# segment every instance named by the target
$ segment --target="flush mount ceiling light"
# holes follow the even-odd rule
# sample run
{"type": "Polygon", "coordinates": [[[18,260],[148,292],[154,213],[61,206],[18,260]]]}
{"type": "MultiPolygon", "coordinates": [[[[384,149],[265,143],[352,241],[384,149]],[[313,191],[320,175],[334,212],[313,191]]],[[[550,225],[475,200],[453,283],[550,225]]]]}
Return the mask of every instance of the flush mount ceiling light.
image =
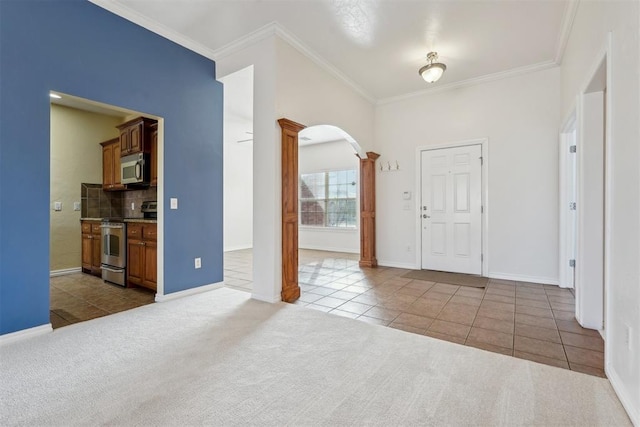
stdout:
{"type": "Polygon", "coordinates": [[[438,54],[435,52],[430,52],[427,56],[427,60],[429,63],[419,69],[419,73],[425,81],[429,83],[433,83],[440,79],[446,69],[446,64],[436,62],[438,59],[438,54]]]}

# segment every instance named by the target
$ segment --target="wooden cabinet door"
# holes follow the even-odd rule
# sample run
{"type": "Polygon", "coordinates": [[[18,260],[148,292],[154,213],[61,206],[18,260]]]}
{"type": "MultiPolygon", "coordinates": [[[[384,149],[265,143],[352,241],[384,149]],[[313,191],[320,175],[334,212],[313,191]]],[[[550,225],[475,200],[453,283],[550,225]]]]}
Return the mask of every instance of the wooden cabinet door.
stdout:
{"type": "Polygon", "coordinates": [[[144,250],[144,274],[142,284],[145,287],[153,290],[157,290],[157,245],[155,241],[145,241],[143,246],[144,250]]]}
{"type": "Polygon", "coordinates": [[[142,241],[135,239],[129,239],[127,242],[127,285],[141,285],[143,281],[144,269],[144,247],[142,241]]]}
{"type": "Polygon", "coordinates": [[[130,145],[130,135],[128,127],[123,129],[121,129],[120,134],[120,149],[121,155],[125,155],[129,153],[130,145]]]}
{"type": "Polygon", "coordinates": [[[157,173],[158,165],[158,133],[155,128],[151,133],[150,162],[151,160],[151,173],[150,186],[157,186],[158,176],[158,171],[157,173]]]}
{"type": "Polygon", "coordinates": [[[101,256],[102,252],[101,241],[101,236],[92,235],[92,240],[92,263],[91,261],[92,272],[97,274],[101,272],[101,256]]]}
{"type": "Polygon", "coordinates": [[[113,159],[112,163],[113,177],[113,184],[114,188],[118,189],[122,189],[126,187],[120,182],[122,181],[121,176],[121,148],[120,144],[116,142],[112,145],[113,153],[112,157],[113,159]]]}
{"type": "Polygon", "coordinates": [[[143,123],[141,123],[134,125],[129,128],[129,154],[139,153],[143,151],[144,148],[143,143],[143,123]]]}
{"type": "Polygon", "coordinates": [[[113,156],[114,154],[113,145],[107,145],[103,147],[103,156],[102,160],[103,170],[103,189],[109,189],[113,186],[114,182],[113,171],[113,156]]]}
{"type": "Polygon", "coordinates": [[[82,234],[82,269],[85,270],[90,271],[92,266],[93,236],[89,234],[82,234]]]}

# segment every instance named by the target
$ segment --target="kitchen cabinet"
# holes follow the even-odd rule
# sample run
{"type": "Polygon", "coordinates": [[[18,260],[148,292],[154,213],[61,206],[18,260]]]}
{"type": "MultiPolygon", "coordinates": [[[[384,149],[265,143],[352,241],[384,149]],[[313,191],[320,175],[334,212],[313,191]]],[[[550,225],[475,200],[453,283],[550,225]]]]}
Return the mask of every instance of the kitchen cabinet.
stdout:
{"type": "Polygon", "coordinates": [[[101,276],[101,221],[81,221],[82,239],[82,271],[86,273],[92,274],[97,276],[101,276]]]}
{"type": "Polygon", "coordinates": [[[125,156],[138,153],[149,153],[151,148],[151,126],[158,123],[156,122],[158,121],[142,117],[137,118],[116,126],[120,132],[120,156],[125,156]]]}
{"type": "Polygon", "coordinates": [[[108,191],[121,190],[125,189],[127,187],[121,183],[121,173],[120,150],[120,141],[118,137],[101,143],[102,147],[103,173],[103,189],[108,191]]]}
{"type": "Polygon", "coordinates": [[[157,290],[157,224],[153,223],[133,223],[129,222],[127,226],[127,286],[137,285],[153,290],[157,290]]]}
{"type": "Polygon", "coordinates": [[[157,123],[151,124],[150,150],[151,173],[150,180],[150,186],[157,186],[158,176],[158,136],[157,123]]]}

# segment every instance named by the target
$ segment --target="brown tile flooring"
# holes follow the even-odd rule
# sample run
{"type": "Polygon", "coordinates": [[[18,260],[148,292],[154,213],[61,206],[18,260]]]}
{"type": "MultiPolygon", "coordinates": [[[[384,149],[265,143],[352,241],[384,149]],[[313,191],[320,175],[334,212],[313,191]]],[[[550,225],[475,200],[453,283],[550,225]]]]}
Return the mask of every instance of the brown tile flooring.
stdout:
{"type": "Polygon", "coordinates": [[[82,273],[76,273],[69,275],[54,277],[50,278],[50,319],[54,329],[76,323],[146,305],[154,302],[155,292],[142,288],[123,288],[119,286],[103,282],[100,278],[82,273]]]}
{"type": "MultiPolygon", "coordinates": [[[[574,318],[574,297],[571,291],[554,286],[503,280],[491,280],[485,289],[414,280],[401,277],[407,270],[381,267],[374,269],[358,267],[357,255],[317,251],[300,250],[299,281],[302,293],[296,304],[314,309],[452,342],[576,371],[604,377],[604,342],[597,331],[582,328],[574,318]]],[[[251,291],[251,250],[229,252],[225,253],[225,281],[240,289],[251,291]],[[244,270],[244,277],[239,276],[244,270]]]]}

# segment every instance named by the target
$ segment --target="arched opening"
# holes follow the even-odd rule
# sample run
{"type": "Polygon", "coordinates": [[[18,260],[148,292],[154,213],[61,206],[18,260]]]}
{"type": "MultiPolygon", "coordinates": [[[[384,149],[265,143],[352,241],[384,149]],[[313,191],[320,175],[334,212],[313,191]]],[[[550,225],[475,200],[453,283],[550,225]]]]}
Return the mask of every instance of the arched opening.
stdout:
{"type": "MultiPolygon", "coordinates": [[[[375,256],[375,159],[379,156],[375,153],[365,153],[357,141],[346,132],[338,127],[329,125],[319,125],[306,128],[305,126],[287,119],[280,119],[279,123],[282,128],[282,294],[282,301],[293,302],[301,295],[298,280],[298,251],[300,214],[299,193],[299,141],[346,141],[359,159],[359,204],[360,252],[360,266],[377,267],[375,256]]],[[[326,195],[322,222],[327,223],[327,217],[330,213],[326,206],[326,195]]],[[[351,203],[346,196],[340,203],[334,203],[334,207],[351,203]]],[[[308,218],[314,218],[314,212],[306,212],[308,218]]],[[[346,219],[343,223],[346,227],[350,223],[346,219]]],[[[341,223],[333,218],[334,223],[341,223]]],[[[345,180],[344,187],[349,186],[345,180]]],[[[345,179],[349,176],[345,172],[345,179]]]]}

